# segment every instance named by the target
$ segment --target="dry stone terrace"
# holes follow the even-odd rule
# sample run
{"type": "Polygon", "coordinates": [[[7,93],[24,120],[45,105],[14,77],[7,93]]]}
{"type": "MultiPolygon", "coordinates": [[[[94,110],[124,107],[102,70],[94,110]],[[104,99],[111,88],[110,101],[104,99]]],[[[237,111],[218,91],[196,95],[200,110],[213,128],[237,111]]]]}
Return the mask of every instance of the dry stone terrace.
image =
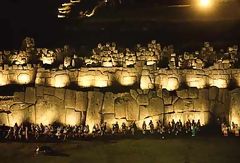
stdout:
{"type": "Polygon", "coordinates": [[[212,122],[217,117],[232,122],[239,123],[240,117],[239,102],[240,89],[231,90],[214,87],[206,89],[189,88],[170,92],[165,89],[151,90],[144,90],[138,89],[123,93],[102,92],[97,90],[93,91],[76,91],[68,89],[38,86],[36,87],[27,87],[25,92],[15,92],[13,96],[1,98],[0,113],[0,123],[12,126],[17,122],[18,124],[24,122],[50,124],[56,122],[64,124],[74,125],[84,123],[88,124],[91,130],[93,125],[104,121],[110,126],[117,121],[120,123],[122,122],[129,123],[135,120],[139,128],[141,126],[143,121],[148,121],[152,120],[156,122],[160,120],[166,123],[173,119],[177,121],[179,119],[184,122],[189,119],[197,121],[199,118],[202,124],[206,125],[212,122]]]}
{"type": "Polygon", "coordinates": [[[234,67],[238,62],[239,55],[238,50],[238,46],[229,47],[226,51],[221,50],[217,53],[207,41],[201,50],[193,53],[187,52],[181,55],[175,53],[173,46],[160,47],[162,46],[153,39],[145,48],[139,44],[133,49],[127,48],[123,50],[118,49],[116,43],[106,44],[105,45],[99,44],[92,52],[91,57],[79,57],[76,51],[68,46],[53,50],[37,48],[36,49],[34,39],[30,38],[26,38],[22,44],[21,51],[17,52],[5,51],[0,54],[0,81],[1,89],[13,84],[26,86],[20,91],[14,91],[13,96],[2,96],[0,102],[0,123],[11,126],[15,123],[30,122],[47,124],[57,122],[72,125],[85,123],[89,125],[90,129],[97,123],[106,122],[110,126],[117,121],[129,123],[135,120],[139,128],[143,121],[155,121],[160,120],[166,123],[172,119],[185,121],[189,119],[192,120],[201,120],[201,123],[205,125],[213,123],[218,119],[222,119],[239,124],[240,120],[239,100],[240,90],[240,69],[234,67]],[[25,87],[30,84],[33,87],[25,87]]]}

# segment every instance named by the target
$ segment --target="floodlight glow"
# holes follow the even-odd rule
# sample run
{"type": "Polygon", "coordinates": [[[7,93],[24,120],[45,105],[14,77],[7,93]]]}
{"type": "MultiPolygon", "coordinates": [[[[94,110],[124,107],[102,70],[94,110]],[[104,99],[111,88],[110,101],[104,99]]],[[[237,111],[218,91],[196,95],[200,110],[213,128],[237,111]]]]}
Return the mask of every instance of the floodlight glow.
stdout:
{"type": "Polygon", "coordinates": [[[202,8],[208,8],[212,6],[213,2],[213,0],[199,0],[199,6],[202,8]]]}

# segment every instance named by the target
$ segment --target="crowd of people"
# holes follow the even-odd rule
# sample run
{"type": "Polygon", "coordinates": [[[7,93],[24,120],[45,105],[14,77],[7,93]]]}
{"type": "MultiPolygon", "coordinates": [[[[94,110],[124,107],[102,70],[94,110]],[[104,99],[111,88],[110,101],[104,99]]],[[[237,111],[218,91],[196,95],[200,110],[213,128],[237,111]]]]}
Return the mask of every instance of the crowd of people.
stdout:
{"type": "Polygon", "coordinates": [[[19,141],[23,140],[27,141],[32,140],[58,140],[77,139],[81,138],[94,137],[92,138],[108,135],[137,135],[141,134],[142,135],[152,134],[159,135],[163,139],[171,135],[188,135],[195,136],[200,130],[201,124],[199,119],[197,122],[188,120],[187,122],[183,123],[180,120],[176,122],[173,120],[166,124],[162,123],[159,119],[155,126],[152,120],[150,120],[149,123],[143,122],[141,128],[138,128],[134,121],[129,125],[123,122],[120,126],[117,122],[113,124],[112,123],[112,127],[108,127],[108,123],[104,122],[100,124],[95,124],[91,130],[88,125],[74,125],[76,126],[51,124],[47,125],[39,124],[22,124],[18,125],[17,122],[13,127],[9,127],[4,130],[2,125],[0,133],[1,139],[19,141]]]}
{"type": "Polygon", "coordinates": [[[232,126],[228,126],[226,123],[222,123],[221,126],[222,135],[226,137],[230,135],[228,134],[232,134],[238,137],[239,135],[239,127],[237,123],[236,125],[233,121],[231,125],[232,126]]]}
{"type": "MultiPolygon", "coordinates": [[[[124,122],[122,124],[114,123],[110,128],[106,121],[100,124],[94,124],[91,130],[88,125],[74,125],[76,126],[53,124],[46,125],[40,124],[22,124],[18,125],[17,122],[13,127],[1,126],[0,131],[0,139],[19,141],[23,140],[27,141],[32,140],[59,140],[76,139],[92,137],[99,137],[112,135],[113,136],[122,135],[120,136],[131,135],[159,135],[160,138],[164,139],[169,136],[186,135],[195,136],[199,133],[201,128],[201,123],[199,119],[196,123],[193,119],[192,121],[189,120],[184,123],[181,122],[181,120],[175,122],[174,120],[167,123],[162,123],[160,120],[155,123],[151,119],[149,122],[143,121],[141,127],[137,127],[136,121],[134,121],[128,125],[124,122]]],[[[221,123],[221,131],[223,136],[229,136],[229,133],[239,137],[239,129],[238,125],[233,123],[229,126],[225,123],[221,123]]]]}

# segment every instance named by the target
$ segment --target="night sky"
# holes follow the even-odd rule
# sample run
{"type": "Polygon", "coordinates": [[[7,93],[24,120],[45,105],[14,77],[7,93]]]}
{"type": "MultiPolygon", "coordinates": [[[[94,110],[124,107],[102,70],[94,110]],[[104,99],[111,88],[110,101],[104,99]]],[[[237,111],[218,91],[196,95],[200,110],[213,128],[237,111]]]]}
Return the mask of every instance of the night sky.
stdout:
{"type": "MultiPolygon", "coordinates": [[[[109,6],[99,11],[93,18],[83,20],[73,16],[70,20],[61,20],[57,19],[57,9],[64,0],[1,0],[0,21],[1,21],[0,30],[0,49],[18,49],[23,38],[27,36],[31,36],[35,38],[37,46],[52,47],[61,46],[65,43],[73,44],[77,46],[91,44],[95,44],[102,41],[116,41],[127,45],[135,43],[138,41],[148,41],[151,39],[157,39],[168,42],[196,42],[208,39],[211,41],[228,41],[233,42],[238,40],[240,36],[239,24],[240,16],[240,11],[231,8],[222,12],[221,22],[214,19],[207,22],[201,23],[206,18],[211,16],[206,15],[198,23],[198,19],[191,23],[193,13],[187,12],[183,9],[176,9],[177,13],[173,8],[169,12],[165,10],[162,12],[155,8],[156,4],[160,6],[179,4],[189,4],[188,0],[175,0],[171,1],[167,0],[162,1],[152,0],[125,0],[125,6],[117,6],[113,7],[109,6]],[[200,39],[198,34],[202,32],[208,32],[204,38],[200,39]],[[141,12],[141,8],[147,9],[148,12],[141,12]],[[144,16],[139,16],[140,14],[144,14],[144,16]],[[171,23],[177,20],[177,23],[171,23]],[[222,19],[227,15],[225,20],[222,19]],[[132,10],[134,12],[127,12],[132,10]],[[195,37],[193,40],[191,37],[195,37]]],[[[78,7],[76,13],[83,7],[92,8],[91,4],[85,3],[85,5],[78,7]]]]}

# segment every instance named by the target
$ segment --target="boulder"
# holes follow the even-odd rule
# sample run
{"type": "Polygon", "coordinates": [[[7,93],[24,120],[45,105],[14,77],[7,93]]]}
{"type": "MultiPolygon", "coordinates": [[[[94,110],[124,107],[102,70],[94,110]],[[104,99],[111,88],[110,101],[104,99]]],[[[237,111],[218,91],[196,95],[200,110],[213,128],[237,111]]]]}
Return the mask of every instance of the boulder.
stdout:
{"type": "Polygon", "coordinates": [[[68,108],[75,108],[76,106],[76,91],[72,90],[66,89],[65,98],[65,107],[68,108]]]}
{"type": "Polygon", "coordinates": [[[106,92],[104,96],[103,104],[102,113],[105,113],[103,114],[108,113],[114,113],[114,94],[111,92],[106,92]]]}
{"type": "Polygon", "coordinates": [[[36,100],[36,93],[35,88],[31,87],[27,87],[25,93],[25,102],[28,103],[35,104],[36,100]]]}
{"type": "Polygon", "coordinates": [[[76,94],[76,108],[74,108],[78,111],[86,111],[88,106],[88,92],[77,91],[76,94]]]}

